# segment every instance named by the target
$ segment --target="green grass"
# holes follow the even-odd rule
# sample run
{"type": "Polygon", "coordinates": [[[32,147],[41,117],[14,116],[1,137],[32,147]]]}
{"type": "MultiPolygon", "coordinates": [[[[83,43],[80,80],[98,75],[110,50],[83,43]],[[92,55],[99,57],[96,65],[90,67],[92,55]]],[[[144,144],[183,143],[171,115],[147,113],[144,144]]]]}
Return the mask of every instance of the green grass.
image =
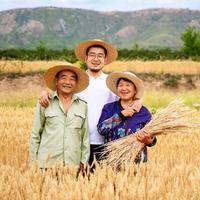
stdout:
{"type": "Polygon", "coordinates": [[[36,104],[38,99],[39,95],[38,93],[31,92],[25,91],[27,92],[22,91],[24,92],[1,92],[0,95],[0,106],[3,107],[35,107],[36,104]]]}
{"type": "MultiPolygon", "coordinates": [[[[154,112],[159,108],[165,107],[166,106],[172,101],[177,98],[181,98],[185,101],[186,105],[191,106],[196,103],[200,103],[200,94],[198,90],[179,92],[175,92],[164,90],[160,91],[146,91],[143,98],[143,104],[149,108],[152,112],[154,112]]],[[[0,106],[5,107],[3,106],[14,107],[35,107],[36,104],[38,100],[40,94],[37,92],[32,92],[24,91],[22,92],[1,92],[0,95],[0,106]]]]}
{"type": "Polygon", "coordinates": [[[183,99],[186,105],[193,107],[194,104],[196,103],[200,103],[200,94],[198,90],[175,92],[163,90],[164,91],[149,91],[145,92],[143,99],[143,104],[147,106],[151,111],[153,113],[159,108],[165,107],[166,106],[172,101],[177,98],[183,99]]]}

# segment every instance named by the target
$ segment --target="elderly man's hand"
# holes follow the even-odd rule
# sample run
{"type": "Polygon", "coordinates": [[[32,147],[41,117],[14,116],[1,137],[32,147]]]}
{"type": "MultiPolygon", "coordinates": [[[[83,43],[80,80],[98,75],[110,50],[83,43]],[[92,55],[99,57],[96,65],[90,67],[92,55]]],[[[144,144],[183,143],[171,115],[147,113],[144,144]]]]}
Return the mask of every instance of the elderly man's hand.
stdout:
{"type": "Polygon", "coordinates": [[[84,165],[81,161],[79,167],[79,168],[82,173],[84,173],[85,167],[84,169],[84,165]]]}
{"type": "Polygon", "coordinates": [[[41,106],[45,107],[45,108],[49,106],[50,102],[51,97],[52,98],[51,94],[46,91],[42,91],[41,94],[40,99],[39,97],[39,102],[41,106]]]}
{"type": "Polygon", "coordinates": [[[153,137],[149,136],[151,135],[149,134],[144,131],[140,131],[137,135],[137,139],[142,143],[147,144],[151,144],[153,141],[153,137]]]}

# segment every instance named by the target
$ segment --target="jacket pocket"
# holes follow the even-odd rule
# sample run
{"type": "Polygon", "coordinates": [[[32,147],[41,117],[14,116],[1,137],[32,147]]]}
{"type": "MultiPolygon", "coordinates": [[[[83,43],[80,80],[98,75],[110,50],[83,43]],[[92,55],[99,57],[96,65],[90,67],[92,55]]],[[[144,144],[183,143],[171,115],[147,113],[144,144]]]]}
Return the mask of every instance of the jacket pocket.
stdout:
{"type": "Polygon", "coordinates": [[[75,128],[81,128],[86,116],[84,115],[86,114],[80,113],[76,113],[74,114],[75,118],[75,128]]]}
{"type": "Polygon", "coordinates": [[[81,128],[84,121],[86,117],[85,114],[81,113],[74,113],[74,120],[72,122],[72,127],[77,128],[81,128]]]}
{"type": "Polygon", "coordinates": [[[50,125],[54,125],[59,124],[59,117],[58,113],[54,112],[50,111],[52,112],[45,112],[44,115],[45,113],[46,124],[50,125]]]}

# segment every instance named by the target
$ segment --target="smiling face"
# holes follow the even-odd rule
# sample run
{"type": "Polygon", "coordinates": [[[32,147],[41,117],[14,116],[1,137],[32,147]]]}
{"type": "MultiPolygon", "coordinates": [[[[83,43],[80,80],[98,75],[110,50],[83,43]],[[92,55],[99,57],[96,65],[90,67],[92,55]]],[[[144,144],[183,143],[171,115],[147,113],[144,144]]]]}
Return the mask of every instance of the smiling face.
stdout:
{"type": "Polygon", "coordinates": [[[86,56],[85,61],[89,70],[93,72],[99,72],[103,68],[106,63],[107,60],[105,50],[103,48],[99,47],[90,47],[88,51],[86,56]]]}
{"type": "Polygon", "coordinates": [[[133,100],[136,93],[136,88],[134,84],[130,81],[126,79],[121,78],[117,83],[117,93],[118,95],[121,99],[126,101],[133,100]]]}
{"type": "Polygon", "coordinates": [[[77,83],[77,76],[74,72],[67,70],[66,70],[59,72],[56,76],[56,88],[58,92],[58,94],[63,93],[61,94],[69,95],[74,93],[77,83]]]}

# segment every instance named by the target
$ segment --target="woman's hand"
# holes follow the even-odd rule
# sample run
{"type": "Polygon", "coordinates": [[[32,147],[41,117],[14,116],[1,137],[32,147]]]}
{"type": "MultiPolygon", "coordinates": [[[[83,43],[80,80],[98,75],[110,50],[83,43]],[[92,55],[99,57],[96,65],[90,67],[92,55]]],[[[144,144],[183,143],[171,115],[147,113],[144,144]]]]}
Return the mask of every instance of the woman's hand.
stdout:
{"type": "Polygon", "coordinates": [[[153,141],[153,137],[149,136],[151,135],[149,134],[148,133],[144,131],[140,131],[137,135],[137,139],[142,143],[147,144],[151,144],[153,141]]]}
{"type": "Polygon", "coordinates": [[[124,117],[131,117],[135,112],[136,114],[136,110],[131,106],[126,107],[122,112],[121,110],[121,112],[124,117]]]}

